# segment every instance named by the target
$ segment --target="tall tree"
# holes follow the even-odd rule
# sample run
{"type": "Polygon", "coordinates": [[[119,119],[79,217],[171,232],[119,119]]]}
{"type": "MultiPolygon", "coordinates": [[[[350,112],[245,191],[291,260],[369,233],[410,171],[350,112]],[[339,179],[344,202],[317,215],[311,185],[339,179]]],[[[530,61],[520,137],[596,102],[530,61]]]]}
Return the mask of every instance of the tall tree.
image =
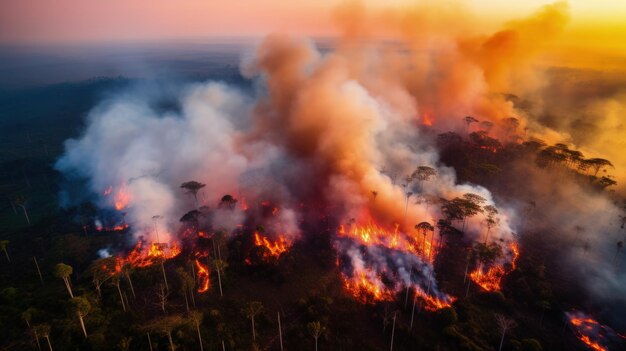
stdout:
{"type": "Polygon", "coordinates": [[[319,321],[314,321],[307,324],[307,329],[310,335],[314,338],[315,344],[315,351],[319,350],[318,349],[318,340],[320,336],[321,336],[325,329],[326,328],[322,327],[319,321]]]}
{"type": "Polygon", "coordinates": [[[170,316],[167,316],[153,321],[143,328],[147,330],[147,331],[154,330],[162,333],[167,336],[171,351],[175,351],[176,347],[173,340],[172,335],[174,329],[184,323],[184,318],[180,315],[174,315],[170,316]]]}
{"type": "Polygon", "coordinates": [[[429,180],[433,177],[437,175],[437,173],[435,169],[431,167],[427,166],[418,166],[411,176],[413,179],[417,179],[419,186],[420,190],[418,191],[423,192],[423,182],[429,180]]]}
{"type": "Polygon", "coordinates": [[[515,321],[506,317],[502,315],[496,314],[495,316],[496,322],[501,333],[501,337],[500,344],[498,350],[501,351],[503,346],[504,340],[506,333],[509,329],[514,328],[516,325],[515,321]]]}
{"type": "Polygon", "coordinates": [[[423,235],[422,250],[422,252],[425,252],[425,242],[429,231],[434,231],[434,226],[428,222],[421,222],[414,226],[416,230],[423,235]]]}
{"type": "Polygon", "coordinates": [[[34,317],[37,313],[36,309],[32,307],[31,307],[24,311],[21,316],[22,318],[26,323],[28,327],[33,333],[34,338],[36,342],[38,350],[41,351],[41,347],[39,339],[39,331],[32,325],[31,324],[34,317]]]}
{"type": "Polygon", "coordinates": [[[126,302],[125,304],[124,296],[121,289],[121,279],[120,274],[113,274],[111,278],[111,284],[116,287],[117,290],[119,295],[123,310],[125,312],[127,311],[126,302]]]}
{"type": "Polygon", "coordinates": [[[22,208],[24,215],[28,225],[30,225],[31,224],[26,207],[27,202],[27,198],[23,196],[19,196],[15,198],[14,203],[21,208],[22,208]]]}
{"type": "Polygon", "coordinates": [[[67,290],[71,297],[72,298],[74,298],[70,282],[70,277],[73,272],[73,268],[70,266],[63,263],[58,263],[55,267],[54,273],[55,275],[63,280],[67,290]]]}
{"type": "Polygon", "coordinates": [[[257,301],[250,301],[242,311],[247,318],[250,318],[251,322],[253,338],[253,341],[256,340],[255,321],[255,317],[263,310],[263,306],[261,302],[257,301]]]}
{"type": "Polygon", "coordinates": [[[50,325],[46,324],[41,324],[33,326],[33,330],[34,329],[36,334],[46,339],[48,346],[50,351],[54,351],[53,350],[50,339],[50,333],[51,329],[50,325]]]}
{"type": "Polygon", "coordinates": [[[89,337],[88,336],[87,332],[85,327],[84,318],[91,310],[91,305],[87,299],[83,297],[74,297],[72,301],[71,309],[76,313],[79,319],[85,338],[89,337]]]}
{"type": "Polygon", "coordinates": [[[196,329],[198,336],[200,348],[200,351],[203,351],[203,343],[200,328],[201,322],[202,324],[203,315],[201,312],[197,311],[191,311],[190,313],[189,311],[189,316],[190,320],[196,329]]]}
{"type": "Polygon", "coordinates": [[[180,187],[183,189],[186,189],[188,193],[193,195],[197,206],[198,204],[197,193],[198,195],[199,190],[206,186],[207,185],[196,181],[189,181],[182,183],[180,187]]]}

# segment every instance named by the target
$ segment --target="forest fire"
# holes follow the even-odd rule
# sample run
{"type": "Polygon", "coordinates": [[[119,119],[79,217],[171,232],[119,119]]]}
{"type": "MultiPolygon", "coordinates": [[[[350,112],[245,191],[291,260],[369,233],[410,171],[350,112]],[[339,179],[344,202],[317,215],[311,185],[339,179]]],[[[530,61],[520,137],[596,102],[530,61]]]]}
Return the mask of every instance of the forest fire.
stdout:
{"type": "Polygon", "coordinates": [[[170,246],[168,243],[158,243],[154,242],[146,249],[143,241],[139,241],[133,249],[124,259],[124,261],[135,267],[147,267],[156,263],[160,260],[167,260],[178,256],[181,252],[180,247],[175,243],[170,246]]]}
{"type": "Polygon", "coordinates": [[[345,226],[339,226],[337,239],[335,245],[340,255],[337,263],[342,271],[344,287],[347,292],[363,303],[372,303],[393,300],[396,293],[404,289],[413,289],[416,295],[424,301],[425,308],[429,310],[436,310],[450,305],[454,298],[439,292],[437,289],[432,266],[425,256],[426,250],[419,251],[419,241],[409,234],[401,232],[398,225],[391,231],[370,222],[366,225],[359,225],[351,224],[347,230],[345,226]]]}
{"type": "Polygon", "coordinates": [[[610,349],[606,346],[607,342],[607,336],[619,336],[612,329],[599,323],[596,320],[581,312],[573,311],[565,314],[574,330],[577,337],[581,341],[592,350],[601,351],[607,351],[610,349]]]}
{"type": "Polygon", "coordinates": [[[512,256],[511,263],[511,268],[507,271],[502,263],[493,263],[485,272],[485,266],[482,262],[478,267],[478,268],[470,273],[470,278],[485,291],[492,292],[501,290],[501,283],[504,276],[516,268],[517,260],[519,257],[519,249],[516,243],[511,243],[509,247],[512,256]]]}
{"type": "Polygon", "coordinates": [[[197,270],[198,281],[198,285],[197,292],[202,293],[207,292],[210,286],[210,279],[208,266],[206,266],[201,263],[200,263],[199,259],[195,259],[195,263],[197,270]]]}
{"type": "MultiPolygon", "coordinates": [[[[114,196],[113,201],[114,208],[118,211],[125,209],[129,204],[131,200],[131,195],[126,186],[121,186],[117,191],[114,196]]],[[[114,189],[111,185],[103,191],[102,195],[106,197],[111,195],[114,189]]]]}
{"type": "Polygon", "coordinates": [[[286,240],[284,235],[279,235],[277,241],[272,241],[265,236],[256,231],[254,233],[254,242],[255,246],[259,247],[263,247],[267,250],[267,254],[272,257],[277,258],[282,254],[287,251],[290,245],[286,240]]]}

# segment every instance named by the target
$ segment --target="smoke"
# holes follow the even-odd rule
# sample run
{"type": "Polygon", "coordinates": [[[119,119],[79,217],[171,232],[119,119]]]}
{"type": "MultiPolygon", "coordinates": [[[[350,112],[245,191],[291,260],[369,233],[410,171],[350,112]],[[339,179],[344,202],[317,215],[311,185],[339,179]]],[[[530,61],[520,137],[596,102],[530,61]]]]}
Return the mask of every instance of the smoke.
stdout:
{"type": "MultiPolygon", "coordinates": [[[[311,41],[278,35],[269,36],[243,58],[241,73],[256,84],[252,94],[218,82],[189,85],[174,97],[177,109],[163,109],[158,100],[138,90],[127,90],[103,102],[89,113],[87,130],[79,138],[65,142],[66,152],[55,167],[69,177],[87,179],[88,189],[101,207],[124,211],[134,235],[154,241],[175,241],[181,217],[190,210],[204,206],[213,207],[212,226],[232,231],[256,211],[246,211],[242,204],[266,201],[279,207],[278,215],[263,223],[271,233],[287,235],[291,242],[303,234],[299,225],[305,215],[302,205],[324,210],[341,224],[376,224],[410,236],[416,223],[425,221],[433,224],[444,215],[438,206],[422,201],[427,197],[452,199],[470,193],[482,196],[485,205],[498,206],[497,225],[490,238],[508,252],[507,244],[514,241],[513,224],[524,221],[513,207],[497,203],[485,187],[457,183],[455,170],[440,163],[431,132],[454,130],[465,135],[477,126],[466,126],[462,119],[467,114],[496,125],[488,132],[504,141],[517,140],[502,124],[503,119],[516,116],[529,135],[548,136],[559,126],[543,123],[536,110],[518,107],[504,96],[505,92],[531,96],[541,90],[544,72],[535,68],[534,59],[567,22],[567,4],[558,3],[546,6],[531,17],[509,23],[501,30],[489,35],[464,35],[470,24],[460,10],[435,11],[431,6],[371,13],[355,4],[355,11],[339,10],[337,15],[347,32],[332,51],[322,54],[311,41]],[[408,178],[419,165],[435,168],[436,176],[420,183],[408,178]],[[238,198],[241,206],[232,211],[216,208],[225,193],[238,198]],[[206,184],[195,197],[184,192],[179,186],[190,179],[206,184]],[[392,43],[375,40],[381,35],[394,35],[392,43]]],[[[398,279],[391,289],[413,286],[446,299],[429,281],[433,268],[427,259],[385,243],[365,248],[359,241],[336,238],[335,247],[346,260],[342,270],[348,278],[365,269],[374,280],[386,271],[398,279]]],[[[606,198],[573,185],[574,192],[558,179],[537,175],[527,186],[544,203],[551,225],[606,218],[608,224],[616,211],[606,198]],[[558,193],[557,203],[551,203],[546,187],[558,193]],[[575,211],[566,207],[576,203],[575,211]]],[[[572,261],[590,260],[588,271],[579,273],[593,286],[606,287],[594,293],[603,299],[626,285],[610,268],[592,261],[607,253],[609,241],[602,241],[587,258],[571,254],[572,261]]],[[[465,230],[468,241],[477,241],[485,230],[482,214],[468,219],[465,230]]],[[[593,111],[619,111],[620,104],[607,99],[592,107],[593,111]]],[[[614,137],[596,138],[597,147],[614,146],[614,137]]],[[[616,114],[604,120],[607,127],[619,123],[616,114]]]]}

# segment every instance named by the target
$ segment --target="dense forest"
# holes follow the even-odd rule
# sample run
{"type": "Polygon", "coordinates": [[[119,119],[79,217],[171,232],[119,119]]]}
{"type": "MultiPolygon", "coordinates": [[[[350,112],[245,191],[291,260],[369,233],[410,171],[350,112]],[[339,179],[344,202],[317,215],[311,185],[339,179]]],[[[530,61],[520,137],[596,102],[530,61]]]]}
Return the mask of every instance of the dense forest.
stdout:
{"type": "MultiPolygon", "coordinates": [[[[615,221],[615,232],[623,239],[626,216],[626,201],[610,190],[616,186],[609,159],[589,158],[565,144],[548,145],[541,140],[516,136],[519,122],[515,117],[502,121],[502,128],[511,132],[501,141],[490,135],[491,124],[469,116],[458,120],[467,132],[443,132],[421,125],[423,135],[434,140],[441,158],[439,165],[416,164],[414,174],[387,174],[394,183],[420,188],[437,176],[438,167],[453,167],[460,182],[488,187],[498,202],[515,203],[521,218],[511,259],[500,265],[495,275],[481,280],[479,267],[494,265],[508,254],[490,240],[490,230],[498,225],[497,208],[485,204],[481,196],[468,192],[461,197],[449,198],[433,197],[420,190],[406,193],[406,203],[418,203],[440,208],[443,216],[430,223],[425,219],[408,219],[416,231],[408,236],[412,250],[431,255],[439,289],[454,297],[433,302],[431,295],[409,287],[401,291],[369,289],[367,285],[353,285],[345,279],[345,259],[336,249],[349,234],[334,236],[351,226],[316,204],[301,204],[301,212],[310,214],[298,223],[305,235],[294,241],[268,237],[266,226],[282,207],[270,201],[250,201],[238,195],[225,193],[213,204],[198,206],[198,194],[205,185],[192,179],[179,187],[197,206],[183,209],[178,236],[180,243],[136,241],[124,219],[124,203],[119,210],[104,214],[91,201],[60,208],[59,191],[65,180],[51,167],[62,151],[61,142],[75,133],[82,117],[104,90],[126,83],[122,80],[93,80],[74,89],[71,84],[57,87],[50,99],[39,107],[60,112],[67,130],[51,130],[35,119],[7,127],[2,139],[2,227],[0,233],[0,323],[0,348],[4,350],[166,350],[356,350],[551,350],[620,349],[626,346],[625,338],[585,314],[602,308],[592,302],[581,281],[571,274],[560,253],[570,249],[583,254],[597,244],[584,233],[593,228],[555,226],[547,218],[554,203],[564,203],[561,192],[526,186],[542,178],[541,184],[559,184],[606,197],[623,211],[615,221]],[[254,213],[228,234],[210,219],[218,212],[237,209],[254,213]],[[474,242],[466,237],[465,222],[473,218],[485,223],[484,239],[474,242]],[[580,232],[565,241],[558,232],[580,232]],[[66,108],[56,106],[63,99],[66,108]]],[[[617,240],[614,255],[605,259],[612,264],[624,266],[623,240],[617,240]]],[[[158,237],[159,216],[152,217],[158,237]]],[[[30,114],[15,107],[10,113],[30,114]]],[[[373,229],[373,235],[386,235],[383,230],[373,229]]],[[[372,189],[372,201],[376,201],[377,189],[372,189]]]]}

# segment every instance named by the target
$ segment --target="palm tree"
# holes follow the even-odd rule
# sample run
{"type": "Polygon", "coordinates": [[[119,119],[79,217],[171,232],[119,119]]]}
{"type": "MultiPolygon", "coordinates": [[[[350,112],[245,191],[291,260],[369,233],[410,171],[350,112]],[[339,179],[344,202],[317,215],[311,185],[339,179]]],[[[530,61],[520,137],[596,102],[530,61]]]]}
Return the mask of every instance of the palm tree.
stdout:
{"type": "Polygon", "coordinates": [[[74,298],[69,278],[73,272],[73,268],[70,266],[62,263],[58,263],[55,267],[54,273],[55,275],[63,280],[68,291],[72,299],[73,298],[74,298]]]}
{"type": "Polygon", "coordinates": [[[91,305],[87,299],[83,297],[77,297],[72,299],[72,304],[71,309],[78,315],[80,322],[85,338],[89,337],[88,336],[85,326],[84,317],[89,313],[91,309],[91,305]]]}
{"type": "Polygon", "coordinates": [[[32,224],[30,222],[30,221],[26,207],[27,199],[23,196],[17,196],[19,197],[15,198],[14,203],[18,206],[22,208],[24,215],[28,225],[32,224]]]}
{"type": "Polygon", "coordinates": [[[183,316],[178,315],[174,315],[170,316],[167,316],[156,320],[148,324],[145,328],[147,330],[155,330],[160,332],[166,335],[168,339],[170,345],[171,351],[175,351],[176,347],[173,341],[172,334],[173,330],[184,322],[183,316]]]}
{"type": "Polygon", "coordinates": [[[53,350],[49,336],[51,329],[50,325],[46,324],[41,324],[33,326],[34,331],[36,335],[39,335],[47,340],[47,342],[50,351],[54,351],[53,350]]]}
{"type": "Polygon", "coordinates": [[[22,318],[26,323],[29,329],[33,332],[36,343],[39,351],[41,351],[41,346],[39,340],[38,330],[32,326],[31,325],[32,320],[37,311],[36,309],[31,307],[24,311],[21,316],[22,318]]]}
{"type": "Polygon", "coordinates": [[[193,195],[197,206],[198,204],[197,194],[199,190],[206,186],[206,184],[200,183],[196,181],[188,181],[181,184],[180,188],[186,189],[188,193],[193,195]]]}
{"type": "Polygon", "coordinates": [[[256,316],[262,311],[263,307],[262,303],[258,301],[253,301],[248,303],[242,312],[249,318],[251,319],[252,331],[253,337],[253,341],[256,340],[255,322],[254,320],[255,316],[256,316]]]}
{"type": "Polygon", "coordinates": [[[311,336],[314,338],[315,342],[315,351],[319,350],[318,349],[318,340],[322,333],[324,332],[325,328],[321,326],[320,322],[318,321],[314,321],[307,324],[307,328],[311,336]]]}
{"type": "Polygon", "coordinates": [[[7,249],[7,247],[10,242],[9,240],[0,240],[0,250],[2,250],[4,252],[8,262],[10,263],[11,262],[7,249]]]}
{"type": "Polygon", "coordinates": [[[213,266],[214,266],[218,276],[218,284],[220,293],[220,297],[223,297],[222,285],[221,280],[221,273],[228,265],[226,261],[219,259],[214,259],[213,262],[213,266]]]}
{"type": "Polygon", "coordinates": [[[201,312],[197,311],[193,311],[189,312],[189,317],[196,329],[198,336],[199,340],[200,350],[203,351],[203,343],[201,334],[200,329],[200,324],[202,323],[203,315],[201,312]]]}
{"type": "Polygon", "coordinates": [[[495,318],[498,326],[502,334],[500,342],[499,349],[497,350],[501,351],[502,349],[503,344],[506,332],[510,329],[515,327],[516,325],[515,321],[504,316],[496,313],[495,318]]]}

